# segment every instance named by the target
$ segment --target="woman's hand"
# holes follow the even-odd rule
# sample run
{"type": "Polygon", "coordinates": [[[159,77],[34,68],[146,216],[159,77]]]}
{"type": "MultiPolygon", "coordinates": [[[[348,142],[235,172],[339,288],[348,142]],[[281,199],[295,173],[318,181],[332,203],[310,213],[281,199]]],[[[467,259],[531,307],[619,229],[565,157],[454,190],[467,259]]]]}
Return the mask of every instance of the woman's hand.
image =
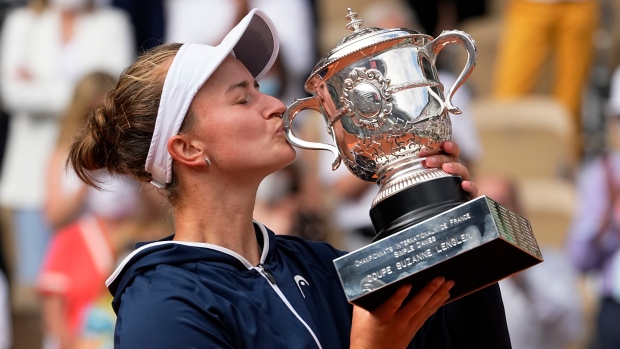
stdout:
{"type": "Polygon", "coordinates": [[[463,177],[462,188],[474,198],[478,196],[478,190],[476,184],[470,181],[470,174],[468,169],[463,165],[459,163],[458,158],[460,154],[460,147],[454,142],[448,141],[443,144],[443,151],[435,150],[422,149],[418,157],[427,157],[423,164],[428,168],[439,168],[448,173],[463,177]]]}
{"type": "Polygon", "coordinates": [[[449,297],[449,290],[454,286],[454,281],[446,281],[441,277],[436,277],[414,296],[406,301],[411,289],[411,285],[405,285],[401,287],[389,299],[371,312],[357,306],[354,306],[350,348],[363,349],[372,349],[379,348],[383,349],[400,348],[406,348],[426,320],[439,309],[449,297]]]}

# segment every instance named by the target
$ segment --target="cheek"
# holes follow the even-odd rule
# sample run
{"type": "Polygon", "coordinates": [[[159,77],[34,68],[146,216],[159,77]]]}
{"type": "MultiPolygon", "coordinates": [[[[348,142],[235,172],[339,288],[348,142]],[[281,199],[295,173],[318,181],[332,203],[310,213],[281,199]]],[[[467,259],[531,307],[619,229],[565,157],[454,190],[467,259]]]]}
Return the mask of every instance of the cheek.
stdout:
{"type": "Polygon", "coordinates": [[[265,132],[246,124],[236,125],[220,125],[221,127],[212,129],[207,138],[208,153],[218,157],[222,161],[230,160],[231,161],[240,161],[240,159],[249,158],[261,153],[263,146],[261,142],[265,136],[265,132]]]}

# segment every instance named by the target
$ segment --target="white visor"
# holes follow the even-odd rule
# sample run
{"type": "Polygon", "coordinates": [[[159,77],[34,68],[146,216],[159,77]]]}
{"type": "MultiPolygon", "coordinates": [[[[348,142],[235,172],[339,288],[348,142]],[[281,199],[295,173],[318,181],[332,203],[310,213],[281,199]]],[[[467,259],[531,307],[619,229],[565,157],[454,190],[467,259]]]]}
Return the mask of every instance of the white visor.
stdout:
{"type": "Polygon", "coordinates": [[[267,73],[275,61],[279,48],[277,32],[273,23],[261,10],[253,9],[227,35],[217,47],[198,44],[183,44],[174,58],[166,76],[161,97],[155,126],[144,169],[154,177],[151,183],[158,187],[163,188],[172,181],[172,158],[167,149],[168,140],[178,133],[192,101],[197,92],[228,55],[233,54],[238,60],[242,62],[257,81],[267,73]]]}

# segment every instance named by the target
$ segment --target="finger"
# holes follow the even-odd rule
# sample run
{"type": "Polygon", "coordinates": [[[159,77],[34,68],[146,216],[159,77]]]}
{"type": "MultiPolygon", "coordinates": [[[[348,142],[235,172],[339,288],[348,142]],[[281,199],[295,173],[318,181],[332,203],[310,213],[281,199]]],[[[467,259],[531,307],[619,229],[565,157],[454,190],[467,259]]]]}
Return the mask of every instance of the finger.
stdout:
{"type": "Polygon", "coordinates": [[[410,284],[406,284],[397,289],[397,291],[385,301],[381,305],[371,312],[376,316],[380,318],[389,318],[393,316],[400,308],[407,297],[412,287],[410,284]]]}
{"type": "Polygon", "coordinates": [[[463,178],[463,180],[468,181],[470,178],[470,174],[469,169],[462,164],[461,164],[457,162],[448,162],[441,165],[442,170],[448,173],[452,174],[457,175],[463,178]]]}
{"type": "Polygon", "coordinates": [[[440,149],[442,148],[430,148],[425,146],[425,147],[422,148],[418,154],[418,157],[425,157],[440,154],[444,152],[440,149]]]}
{"type": "Polygon", "coordinates": [[[479,196],[478,189],[477,185],[474,182],[470,181],[463,181],[462,184],[462,188],[471,195],[472,198],[475,198],[479,196]]]}
{"type": "Polygon", "coordinates": [[[449,290],[453,287],[454,283],[453,281],[445,281],[441,286],[425,304],[423,307],[410,318],[410,324],[414,326],[421,327],[427,319],[435,313],[450,297],[449,290]]]}
{"type": "Polygon", "coordinates": [[[458,162],[459,161],[455,158],[451,156],[443,154],[439,154],[437,155],[433,155],[429,156],[424,160],[423,165],[424,165],[428,168],[441,168],[442,165],[446,163],[458,162]]]}
{"type": "Polygon", "coordinates": [[[446,280],[442,277],[436,277],[427,284],[416,294],[411,298],[401,310],[402,312],[413,315],[423,308],[426,303],[433,295],[443,284],[446,280]]]}
{"type": "Polygon", "coordinates": [[[436,302],[432,304],[426,309],[417,313],[410,321],[410,327],[415,328],[421,328],[426,321],[434,314],[435,314],[440,307],[450,298],[450,293],[443,293],[442,297],[438,298],[436,302]]]}
{"type": "Polygon", "coordinates": [[[460,148],[457,143],[456,143],[452,141],[445,141],[443,145],[443,149],[445,153],[454,157],[457,158],[460,156],[460,148]]]}
{"type": "Polygon", "coordinates": [[[443,283],[442,285],[435,293],[427,303],[429,305],[429,309],[435,309],[430,312],[433,313],[440,307],[444,304],[447,299],[449,299],[450,295],[449,291],[452,289],[455,283],[451,280],[450,280],[443,283]]]}
{"type": "Polygon", "coordinates": [[[402,310],[414,316],[417,316],[419,312],[422,316],[430,311],[434,305],[444,297],[455,283],[452,281],[445,281],[442,276],[441,278],[437,278],[432,281],[417,295],[419,295],[427,289],[430,293],[426,294],[423,302],[416,304],[413,301],[415,297],[404,306],[402,310]]]}

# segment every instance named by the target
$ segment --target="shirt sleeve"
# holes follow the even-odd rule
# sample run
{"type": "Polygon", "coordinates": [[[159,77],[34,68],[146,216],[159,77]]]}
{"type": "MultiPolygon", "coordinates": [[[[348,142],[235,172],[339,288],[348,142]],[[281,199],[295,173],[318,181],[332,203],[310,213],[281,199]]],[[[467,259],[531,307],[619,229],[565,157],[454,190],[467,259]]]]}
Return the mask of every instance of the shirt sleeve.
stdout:
{"type": "Polygon", "coordinates": [[[42,266],[37,283],[37,288],[39,292],[44,293],[65,294],[71,286],[72,281],[71,268],[72,258],[74,258],[76,249],[82,247],[77,245],[75,240],[76,234],[73,226],[69,226],[53,236],[47,251],[47,254],[42,266]]]}
{"type": "Polygon", "coordinates": [[[235,348],[236,344],[233,337],[224,322],[224,315],[218,307],[216,298],[194,277],[189,277],[179,273],[174,273],[166,270],[165,266],[156,271],[149,272],[137,277],[122,295],[122,302],[118,312],[115,333],[115,348],[120,349],[146,348],[155,349],[177,348],[182,349],[215,348],[235,348]]]}

